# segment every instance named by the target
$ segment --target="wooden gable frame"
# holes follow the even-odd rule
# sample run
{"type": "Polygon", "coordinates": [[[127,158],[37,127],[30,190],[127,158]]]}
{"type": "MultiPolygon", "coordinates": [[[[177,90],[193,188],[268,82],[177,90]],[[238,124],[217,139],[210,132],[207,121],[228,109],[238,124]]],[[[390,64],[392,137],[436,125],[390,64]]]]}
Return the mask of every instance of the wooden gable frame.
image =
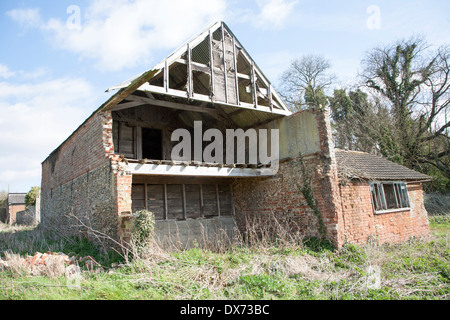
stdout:
{"type": "MultiPolygon", "coordinates": [[[[213,108],[206,108],[204,103],[198,106],[189,103],[194,101],[217,105],[271,113],[275,116],[286,116],[292,114],[265,76],[224,22],[218,22],[175,51],[151,70],[153,75],[137,88],[137,91],[145,93],[144,98],[128,97],[120,104],[114,106],[111,110],[119,110],[145,104],[154,105],[207,113],[212,116],[219,109],[213,108]],[[176,103],[155,99],[151,93],[186,99],[186,103],[176,103]]],[[[112,90],[125,88],[137,78],[108,89],[112,90]]]]}

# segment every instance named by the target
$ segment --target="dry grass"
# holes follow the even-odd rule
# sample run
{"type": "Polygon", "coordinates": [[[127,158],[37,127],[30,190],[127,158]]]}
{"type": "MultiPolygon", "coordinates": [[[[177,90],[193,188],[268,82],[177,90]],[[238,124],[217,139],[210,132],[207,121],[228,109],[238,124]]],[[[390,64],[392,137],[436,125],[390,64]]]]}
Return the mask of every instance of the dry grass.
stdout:
{"type": "MultiPolygon", "coordinates": [[[[82,293],[69,292],[85,299],[109,298],[118,299],[139,298],[148,299],[341,299],[441,299],[448,297],[450,290],[448,253],[450,249],[449,236],[411,241],[403,244],[382,246],[374,244],[357,246],[349,245],[338,251],[320,245],[312,247],[301,233],[292,232],[292,225],[277,219],[272,214],[272,227],[268,227],[267,219],[248,219],[247,224],[248,228],[245,234],[234,233],[234,239],[229,239],[226,232],[217,233],[216,241],[208,242],[206,234],[197,246],[187,250],[174,239],[171,250],[162,247],[156,242],[151,242],[145,248],[132,242],[122,247],[122,264],[104,268],[106,272],[94,272],[83,270],[82,293]],[[371,279],[374,269],[378,278],[371,279]]],[[[68,242],[47,235],[38,229],[13,229],[5,228],[0,233],[0,244],[8,250],[4,257],[11,265],[10,274],[17,280],[30,275],[30,271],[23,267],[23,258],[16,253],[18,249],[30,248],[50,248],[54,251],[63,251],[68,242]]],[[[39,275],[54,279],[64,278],[64,272],[59,261],[47,265],[39,275]]],[[[59,280],[53,285],[64,286],[64,280],[59,280]]],[[[14,288],[6,293],[15,295],[14,288]]],[[[20,293],[21,298],[26,293],[20,293]]]]}

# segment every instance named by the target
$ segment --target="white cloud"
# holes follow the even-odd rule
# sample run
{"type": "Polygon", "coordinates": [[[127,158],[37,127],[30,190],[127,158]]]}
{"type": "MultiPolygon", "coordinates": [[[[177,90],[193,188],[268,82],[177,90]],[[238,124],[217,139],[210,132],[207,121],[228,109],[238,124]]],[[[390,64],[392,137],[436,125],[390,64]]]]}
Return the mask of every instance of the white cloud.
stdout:
{"type": "Polygon", "coordinates": [[[18,23],[24,28],[35,28],[40,26],[42,22],[40,15],[39,9],[35,8],[31,9],[31,8],[27,9],[14,9],[6,12],[7,15],[13,20],[18,23]]]}
{"type": "Polygon", "coordinates": [[[10,71],[8,66],[1,64],[0,65],[0,78],[7,79],[13,77],[15,74],[15,72],[10,71]]]}
{"type": "Polygon", "coordinates": [[[35,83],[31,80],[24,81],[21,77],[21,83],[16,83],[12,81],[0,82],[0,138],[0,177],[0,189],[5,189],[9,183],[17,191],[24,191],[32,185],[39,185],[41,174],[41,162],[77,128],[92,112],[96,105],[92,85],[85,80],[77,78],[64,78],[35,83]]]}
{"type": "Polygon", "coordinates": [[[257,0],[257,3],[260,9],[260,13],[255,16],[253,20],[255,25],[259,27],[266,28],[279,28],[283,26],[283,24],[292,11],[294,7],[298,2],[297,0],[293,1],[281,0],[257,0]]]}
{"type": "MultiPolygon", "coordinates": [[[[178,46],[200,30],[215,22],[223,19],[226,6],[225,0],[175,0],[171,1],[147,0],[126,1],[122,0],[95,0],[87,8],[80,8],[80,28],[69,28],[66,21],[53,18],[47,21],[39,23],[39,27],[42,31],[56,47],[78,54],[82,58],[93,59],[100,70],[107,71],[116,71],[141,64],[156,64],[153,55],[155,50],[170,49],[178,46]]],[[[22,23],[24,16],[32,14],[25,10],[17,10],[11,15],[15,21],[22,23]]],[[[33,21],[43,21],[39,16],[39,19],[33,16],[33,21]]],[[[66,19],[71,19],[69,14],[66,19]]]]}

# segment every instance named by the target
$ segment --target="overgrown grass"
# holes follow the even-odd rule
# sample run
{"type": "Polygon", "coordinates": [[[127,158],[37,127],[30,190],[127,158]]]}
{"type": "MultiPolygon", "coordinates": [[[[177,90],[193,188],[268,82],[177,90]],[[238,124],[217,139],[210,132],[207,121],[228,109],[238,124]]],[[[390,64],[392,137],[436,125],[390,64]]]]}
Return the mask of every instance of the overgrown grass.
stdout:
{"type": "Polygon", "coordinates": [[[347,245],[338,251],[332,249],[327,242],[311,239],[292,246],[234,246],[225,251],[216,252],[198,248],[168,252],[152,246],[141,256],[128,263],[114,254],[101,253],[87,240],[59,238],[55,235],[46,233],[39,229],[0,227],[0,255],[7,251],[22,255],[48,251],[71,253],[79,256],[92,255],[102,264],[102,268],[92,271],[83,270],[77,286],[73,286],[64,276],[56,278],[43,277],[13,276],[10,270],[0,272],[0,299],[59,299],[82,300],[104,299],[109,300],[170,299],[296,299],[447,299],[450,294],[450,222],[431,218],[432,234],[428,239],[412,239],[406,243],[391,245],[347,245]],[[124,265],[116,267],[117,261],[124,265]]]}

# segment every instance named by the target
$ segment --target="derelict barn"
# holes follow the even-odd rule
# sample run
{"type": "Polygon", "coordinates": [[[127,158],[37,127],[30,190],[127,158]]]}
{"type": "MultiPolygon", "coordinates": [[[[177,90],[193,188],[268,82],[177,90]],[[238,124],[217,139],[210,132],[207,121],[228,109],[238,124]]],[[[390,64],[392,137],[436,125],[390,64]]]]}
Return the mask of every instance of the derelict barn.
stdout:
{"type": "MultiPolygon", "coordinates": [[[[162,240],[177,237],[176,241],[187,243],[205,235],[214,236],[223,228],[229,236],[235,226],[244,232],[255,216],[263,223],[271,224],[275,219],[292,230],[299,230],[306,236],[321,236],[329,238],[336,246],[342,245],[347,237],[340,194],[338,169],[332,139],[328,112],[324,110],[309,110],[292,114],[264,75],[234,35],[222,21],[215,24],[180,48],[150,70],[129,81],[108,89],[118,91],[88,118],[72,135],[43,162],[42,185],[42,222],[47,225],[69,230],[79,223],[117,239],[130,238],[132,213],[145,208],[155,214],[157,234],[162,240]],[[269,134],[268,141],[251,135],[248,129],[266,129],[269,134]],[[189,147],[179,148],[181,140],[180,129],[191,137],[189,147]],[[230,148],[225,138],[231,129],[237,135],[230,140],[237,143],[230,148]],[[313,189],[314,201],[305,197],[303,186],[313,189]],[[239,139],[246,136],[245,149],[240,148],[239,139]],[[256,157],[251,152],[257,144],[259,152],[256,157]],[[270,134],[278,131],[277,140],[270,134]],[[221,145],[217,144],[220,137],[224,137],[221,145]]],[[[422,211],[416,214],[427,215],[422,211]]]]}

